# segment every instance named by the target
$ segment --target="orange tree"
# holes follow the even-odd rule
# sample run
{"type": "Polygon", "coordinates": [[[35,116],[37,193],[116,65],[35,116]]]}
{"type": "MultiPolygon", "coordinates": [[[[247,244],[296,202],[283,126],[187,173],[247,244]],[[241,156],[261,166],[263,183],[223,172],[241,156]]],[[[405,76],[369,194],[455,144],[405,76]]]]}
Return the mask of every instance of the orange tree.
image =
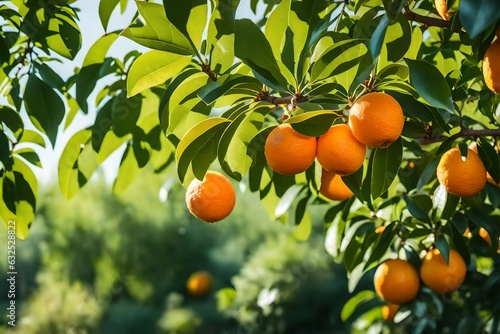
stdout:
{"type": "MultiPolygon", "coordinates": [[[[347,268],[351,292],[362,277],[388,258],[398,258],[411,264],[425,278],[416,297],[400,306],[394,320],[423,331],[447,327],[466,332],[488,330],[499,332],[500,312],[498,308],[500,267],[497,255],[500,217],[499,105],[500,43],[495,34],[500,22],[500,3],[495,0],[360,0],[356,1],[312,0],[251,0],[250,7],[261,16],[259,22],[236,18],[236,10],[249,4],[236,0],[136,1],[137,15],[127,28],[105,34],[87,51],[83,63],[70,78],[62,78],[50,65],[62,58],[73,59],[82,47],[76,2],[65,0],[0,1],[0,86],[3,97],[0,113],[0,193],[0,215],[7,224],[15,218],[17,237],[26,238],[36,210],[37,180],[32,170],[40,165],[40,146],[55,145],[59,133],[69,126],[77,113],[88,113],[91,94],[97,109],[94,125],[81,129],[66,143],[57,167],[61,192],[69,198],[81,188],[110,154],[121,148],[121,163],[112,189],[119,192],[143,169],[159,172],[174,163],[180,183],[187,187],[195,178],[202,180],[209,169],[219,166],[228,177],[247,184],[274,218],[296,226],[294,237],[307,239],[312,223],[308,211],[325,204],[326,250],[347,268]],[[120,41],[125,37],[149,49],[143,53],[134,50],[120,59],[106,55],[111,45],[120,41]],[[340,179],[354,196],[333,202],[335,188],[321,183],[340,179]],[[425,285],[434,273],[453,280],[442,292],[425,285]],[[293,131],[291,137],[269,136],[282,122],[293,131]],[[466,263],[466,275],[452,268],[450,253],[466,263]],[[422,271],[419,267],[427,252],[432,253],[431,269],[422,271]],[[273,171],[268,160],[295,173],[273,171]],[[347,137],[327,134],[331,129],[344,129],[347,137]],[[292,143],[264,150],[283,138],[292,143]],[[320,138],[317,148],[309,138],[320,138]],[[314,147],[323,158],[314,159],[314,147]],[[338,173],[322,178],[322,173],[338,173]],[[366,154],[358,163],[359,152],[366,154]]],[[[361,291],[345,306],[342,316],[347,321],[381,304],[373,291],[361,291]]],[[[128,0],[101,0],[98,10],[105,31],[115,6],[127,7],[128,0]]],[[[375,276],[391,282],[390,271],[375,276]]],[[[403,287],[385,286],[394,294],[403,287]]]]}

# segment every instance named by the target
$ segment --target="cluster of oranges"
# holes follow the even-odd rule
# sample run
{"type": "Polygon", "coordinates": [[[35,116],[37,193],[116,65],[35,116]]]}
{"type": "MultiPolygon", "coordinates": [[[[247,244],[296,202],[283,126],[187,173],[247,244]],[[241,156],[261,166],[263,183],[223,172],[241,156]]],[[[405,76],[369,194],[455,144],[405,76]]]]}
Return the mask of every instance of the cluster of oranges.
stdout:
{"type": "MultiPolygon", "coordinates": [[[[277,173],[288,176],[294,175],[305,171],[311,166],[316,158],[323,168],[321,180],[320,193],[327,198],[334,200],[344,200],[352,196],[352,192],[344,183],[340,176],[352,174],[360,168],[364,161],[367,147],[385,148],[398,139],[401,134],[404,124],[404,117],[402,109],[398,102],[390,95],[380,92],[372,92],[362,96],[352,105],[349,115],[349,124],[335,124],[324,134],[318,138],[303,135],[292,128],[290,124],[282,124],[272,130],[266,139],[264,151],[268,165],[277,173]]],[[[203,180],[194,179],[188,187],[185,199],[190,212],[199,219],[211,223],[222,220],[230,214],[235,204],[235,192],[229,180],[223,174],[213,171],[208,171],[203,180]]]]}
{"type": "Polygon", "coordinates": [[[383,318],[392,321],[400,305],[407,303],[414,299],[417,295],[420,289],[421,281],[434,292],[440,294],[446,294],[456,290],[462,285],[466,275],[466,266],[465,262],[459,253],[451,248],[449,255],[449,262],[447,263],[442,255],[436,247],[427,252],[422,261],[419,273],[411,263],[401,259],[391,259],[384,262],[377,268],[374,277],[374,285],[376,293],[389,304],[382,308],[383,318]]]}
{"type": "Polygon", "coordinates": [[[374,148],[386,148],[400,137],[404,124],[404,117],[402,109],[398,102],[390,95],[380,92],[371,92],[357,99],[349,111],[349,124],[335,124],[324,134],[318,138],[307,136],[296,131],[288,124],[283,124],[274,129],[266,139],[265,148],[265,155],[268,165],[276,172],[283,175],[294,175],[305,171],[311,166],[316,158],[322,167],[320,194],[332,200],[343,200],[351,197],[352,193],[340,177],[356,172],[362,165],[365,159],[367,146],[374,148]]]}

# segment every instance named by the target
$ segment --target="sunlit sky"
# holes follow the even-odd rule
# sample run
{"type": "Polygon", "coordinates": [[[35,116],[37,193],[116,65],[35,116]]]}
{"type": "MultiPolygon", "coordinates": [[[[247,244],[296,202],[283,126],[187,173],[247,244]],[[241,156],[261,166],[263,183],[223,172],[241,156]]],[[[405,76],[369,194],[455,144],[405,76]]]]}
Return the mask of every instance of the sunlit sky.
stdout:
{"type": "MultiPolygon", "coordinates": [[[[110,82],[104,79],[99,82],[97,87],[88,100],[90,110],[88,115],[84,115],[80,112],[69,127],[63,131],[61,125],[56,146],[53,150],[49,146],[45,149],[36,149],[40,156],[43,168],[33,168],[42,186],[57,185],[57,167],[60,155],[67,142],[74,133],[93,124],[95,117],[95,98],[100,89],[110,82]]],[[[100,22],[98,12],[99,0],[78,0],[74,6],[80,9],[79,16],[80,20],[78,23],[82,33],[82,47],[76,58],[72,61],[64,59],[62,64],[55,62],[50,64],[56,72],[66,79],[74,73],[75,68],[81,67],[87,51],[105,32],[100,22]]],[[[118,6],[111,17],[108,27],[107,32],[123,29],[131,22],[136,10],[136,5],[130,0],[126,11],[122,15],[118,6]]],[[[135,50],[145,51],[146,49],[124,37],[120,37],[109,50],[108,56],[120,58],[130,51],[135,50]]],[[[108,180],[113,180],[116,174],[123,148],[114,153],[96,173],[108,180]]],[[[237,16],[254,19],[257,17],[250,11],[250,0],[241,0],[237,16]]],[[[33,127],[26,119],[25,125],[28,129],[33,127]]],[[[0,104],[6,104],[5,98],[0,98],[0,104]]],[[[264,11],[259,6],[259,12],[264,11]]]]}

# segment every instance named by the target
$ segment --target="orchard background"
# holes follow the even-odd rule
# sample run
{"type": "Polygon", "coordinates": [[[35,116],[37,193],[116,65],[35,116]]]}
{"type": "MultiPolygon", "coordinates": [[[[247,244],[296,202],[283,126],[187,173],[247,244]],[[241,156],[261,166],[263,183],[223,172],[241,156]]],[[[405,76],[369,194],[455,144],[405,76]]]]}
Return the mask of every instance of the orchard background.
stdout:
{"type": "MultiPolygon", "coordinates": [[[[5,222],[16,219],[19,319],[17,328],[7,328],[6,316],[2,318],[3,331],[25,333],[278,333],[411,332],[496,333],[500,331],[500,264],[498,255],[500,191],[499,120],[500,43],[495,34],[500,25],[500,2],[496,0],[375,0],[345,1],[311,0],[220,0],[152,1],[100,0],[93,9],[101,21],[85,27],[81,0],[0,0],[0,218],[5,222]],[[345,123],[356,100],[373,92],[383,92],[395,98],[405,115],[401,136],[387,148],[368,147],[363,164],[356,172],[341,177],[354,196],[342,201],[331,201],[321,193],[322,166],[316,161],[300,174],[285,176],[271,170],[263,151],[268,135],[283,122],[304,136],[321,137],[335,124],[345,123]],[[420,283],[416,297],[400,305],[393,321],[383,319],[384,300],[374,291],[373,274],[384,260],[401,258],[418,271],[427,252],[437,249],[446,261],[455,250],[464,261],[467,270],[464,282],[454,292],[438,293],[420,283]],[[190,215],[184,199],[185,189],[194,179],[203,179],[207,170],[219,170],[230,178],[236,191],[236,207],[226,219],[213,225],[202,222],[190,215]],[[448,192],[435,175],[443,154],[456,147],[464,161],[475,149],[490,177],[476,196],[460,197],[448,192]],[[210,274],[203,284],[209,290],[193,292],[190,276],[200,270],[210,274]],[[82,40],[100,24],[99,33],[90,49],[82,49],[82,40]],[[118,57],[110,52],[113,48],[134,50],[118,57]],[[114,23],[125,19],[129,22],[117,28],[114,23]],[[241,14],[252,12],[253,21],[241,14]]],[[[6,280],[7,256],[1,256],[2,281],[6,280]]],[[[7,238],[1,238],[2,249],[7,249],[7,238]]],[[[8,295],[2,283],[1,296],[8,295]]]]}

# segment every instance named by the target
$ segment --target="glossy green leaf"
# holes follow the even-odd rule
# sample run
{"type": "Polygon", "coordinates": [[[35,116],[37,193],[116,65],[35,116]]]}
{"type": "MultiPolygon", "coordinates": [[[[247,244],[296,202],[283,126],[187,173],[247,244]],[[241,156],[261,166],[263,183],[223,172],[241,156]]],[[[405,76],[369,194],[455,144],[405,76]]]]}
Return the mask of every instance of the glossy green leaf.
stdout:
{"type": "Polygon", "coordinates": [[[266,37],[258,27],[250,19],[241,19],[235,21],[235,55],[244,63],[250,67],[258,77],[261,80],[270,87],[280,90],[286,90],[289,84],[283,75],[274,56],[272,49],[269,42],[266,37]]]}
{"type": "Polygon", "coordinates": [[[84,113],[88,113],[88,106],[87,99],[94,89],[98,80],[101,79],[99,75],[102,65],[105,61],[107,52],[118,36],[116,33],[105,35],[96,41],[89,50],[84,60],[82,69],[81,69],[76,78],[76,99],[80,107],[84,113]]]}
{"type": "Polygon", "coordinates": [[[65,107],[61,98],[53,89],[40,79],[35,74],[31,74],[26,85],[26,92],[30,92],[24,95],[24,102],[29,118],[38,129],[46,134],[54,147],[58,133],[58,128],[64,117],[65,111],[65,107]]]}
{"type": "Polygon", "coordinates": [[[0,126],[3,127],[2,123],[11,131],[18,140],[23,136],[24,126],[23,122],[19,113],[11,108],[6,106],[0,106],[0,126]]]}
{"type": "Polygon", "coordinates": [[[176,152],[177,173],[181,183],[186,184],[192,181],[185,178],[191,166],[195,177],[202,179],[204,175],[215,158],[217,153],[216,148],[223,130],[230,124],[229,120],[222,118],[209,118],[196,125],[188,131],[178,144],[176,152]]]}
{"type": "Polygon", "coordinates": [[[371,37],[369,45],[369,49],[372,56],[372,59],[376,59],[379,57],[387,30],[388,29],[389,21],[388,17],[385,14],[380,21],[372,36],[371,37]]]}
{"type": "Polygon", "coordinates": [[[372,169],[371,190],[372,197],[375,199],[384,193],[390,187],[397,175],[403,158],[403,147],[401,137],[385,149],[376,148],[375,151],[372,169]]]}
{"type": "Polygon", "coordinates": [[[114,10],[120,2],[120,0],[100,0],[99,5],[99,17],[102,25],[105,31],[106,31],[108,26],[109,20],[114,10]]]}
{"type": "Polygon", "coordinates": [[[493,0],[461,0],[459,6],[458,14],[461,22],[466,29],[471,38],[475,38],[496,22],[500,17],[500,2],[493,0]]]}
{"type": "Polygon", "coordinates": [[[196,49],[199,49],[201,44],[203,34],[207,22],[208,6],[206,0],[188,0],[180,2],[176,0],[163,0],[163,4],[165,9],[167,19],[186,37],[190,39],[196,49]]]}
{"type": "Polygon", "coordinates": [[[153,50],[145,53],[135,60],[130,69],[127,78],[127,93],[129,97],[137,94],[149,88],[162,84],[182,71],[191,61],[191,56],[185,56],[162,51],[153,50]]]}
{"type": "Polygon", "coordinates": [[[210,81],[198,91],[198,96],[208,105],[213,103],[223,95],[230,94],[235,91],[242,91],[243,89],[249,93],[243,95],[247,95],[249,99],[253,99],[257,93],[261,91],[263,85],[258,80],[252,77],[244,75],[224,75],[216,81],[210,81]]]}
{"type": "Polygon", "coordinates": [[[435,244],[437,248],[443,257],[446,263],[448,264],[449,262],[450,250],[450,246],[448,242],[444,236],[442,235],[438,235],[435,240],[435,244]]]}
{"type": "Polygon", "coordinates": [[[308,112],[289,118],[286,122],[290,124],[295,130],[307,136],[318,137],[323,134],[327,132],[330,128],[335,120],[340,116],[333,111],[325,110],[321,110],[319,111],[314,111],[308,112]]]}
{"type": "Polygon", "coordinates": [[[311,74],[311,81],[317,81],[325,79],[345,72],[359,64],[360,59],[366,54],[367,49],[361,40],[347,39],[336,43],[324,51],[312,65],[311,74]]]}
{"type": "Polygon", "coordinates": [[[223,36],[227,37],[233,35],[234,37],[235,25],[235,16],[240,0],[211,0],[212,10],[208,24],[207,37],[207,54],[211,52],[211,46],[218,45],[223,36]]]}
{"type": "Polygon", "coordinates": [[[128,99],[124,92],[112,99],[111,112],[111,119],[113,124],[112,127],[115,134],[119,137],[132,133],[135,127],[140,115],[142,104],[142,95],[137,95],[128,99]]]}
{"type": "Polygon", "coordinates": [[[420,221],[424,222],[428,224],[432,224],[429,216],[425,210],[417,204],[418,203],[411,198],[412,197],[405,196],[403,197],[406,203],[407,207],[408,210],[413,217],[420,221]]]}
{"type": "Polygon", "coordinates": [[[341,312],[341,319],[345,322],[352,316],[356,309],[365,303],[372,300],[376,299],[376,293],[372,290],[364,290],[359,292],[354,296],[349,299],[344,305],[341,312]]]}
{"type": "Polygon", "coordinates": [[[242,176],[246,174],[253,162],[252,158],[248,153],[249,145],[251,141],[258,133],[261,129],[266,116],[271,110],[272,106],[266,103],[258,103],[260,104],[250,106],[242,105],[241,112],[237,117],[233,119],[231,123],[225,130],[220,140],[218,147],[218,158],[221,166],[226,173],[237,180],[241,180],[242,176]]]}
{"type": "Polygon", "coordinates": [[[43,80],[45,82],[51,87],[54,89],[60,90],[65,86],[65,82],[64,81],[50,66],[45,63],[34,62],[34,66],[35,68],[38,72],[40,76],[43,80]]]}
{"type": "Polygon", "coordinates": [[[81,48],[82,42],[82,38],[79,27],[71,15],[62,10],[53,17],[48,24],[49,30],[52,27],[57,27],[56,33],[50,30],[46,39],[48,47],[62,56],[68,59],[74,59],[81,48]]]}
{"type": "Polygon", "coordinates": [[[437,108],[441,108],[446,110],[453,115],[454,111],[454,108],[450,89],[445,79],[436,67],[422,60],[414,60],[406,59],[406,63],[408,64],[410,71],[410,82],[422,98],[423,98],[431,105],[437,108]]]}
{"type": "Polygon", "coordinates": [[[121,35],[126,37],[142,45],[152,49],[165,51],[183,55],[189,55],[195,52],[189,41],[167,18],[163,6],[158,4],[141,1],[136,2],[139,11],[146,24],[141,27],[130,26],[121,32],[121,35]]]}
{"type": "Polygon", "coordinates": [[[88,181],[98,165],[98,161],[96,155],[91,146],[88,144],[92,134],[91,130],[85,129],[74,134],[66,145],[61,155],[58,166],[58,174],[59,186],[64,196],[68,199],[72,198],[78,191],[88,181]]]}
{"type": "Polygon", "coordinates": [[[117,176],[113,184],[113,193],[119,194],[126,190],[129,185],[134,181],[141,171],[139,167],[131,145],[127,145],[127,147],[124,152],[121,160],[120,165],[117,176]]]}

